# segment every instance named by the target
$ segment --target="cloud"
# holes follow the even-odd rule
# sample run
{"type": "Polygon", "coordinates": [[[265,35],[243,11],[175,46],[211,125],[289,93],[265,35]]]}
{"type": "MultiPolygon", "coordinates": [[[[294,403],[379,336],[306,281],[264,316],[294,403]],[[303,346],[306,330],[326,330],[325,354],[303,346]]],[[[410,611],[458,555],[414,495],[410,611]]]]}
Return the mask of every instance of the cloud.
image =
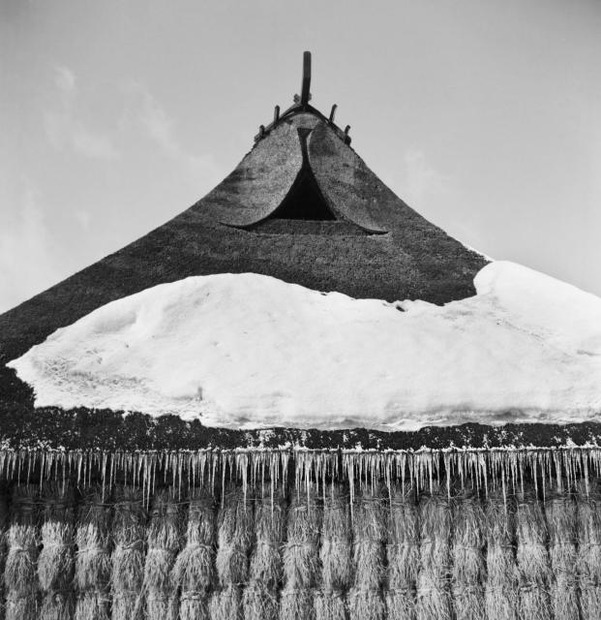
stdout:
{"type": "Polygon", "coordinates": [[[435,170],[428,162],[425,153],[418,149],[411,149],[406,151],[404,156],[405,172],[405,179],[403,187],[403,191],[410,203],[418,204],[423,202],[432,195],[443,194],[449,192],[451,178],[435,170]]]}
{"type": "Polygon", "coordinates": [[[71,150],[89,158],[109,161],[119,159],[119,153],[110,138],[106,135],[91,129],[80,119],[79,100],[79,91],[75,74],[67,67],[61,66],[55,68],[54,84],[58,95],[59,100],[54,108],[44,112],[44,125],[47,137],[51,144],[59,151],[71,150]]]}
{"type": "Polygon", "coordinates": [[[11,217],[4,211],[0,228],[0,313],[6,311],[61,279],[64,275],[56,261],[51,238],[44,220],[43,212],[39,204],[39,194],[28,182],[22,180],[19,188],[9,194],[5,190],[0,191],[2,195],[14,197],[11,203],[16,207],[11,217]]]}
{"type": "Polygon", "coordinates": [[[158,146],[163,155],[175,161],[185,169],[193,179],[197,179],[203,176],[210,179],[219,178],[221,171],[216,165],[212,156],[200,156],[188,151],[177,137],[177,128],[175,120],[171,117],[158,100],[150,92],[145,86],[139,83],[131,83],[128,87],[131,102],[126,114],[126,123],[133,124],[139,128],[143,134],[158,146]]]}
{"type": "Polygon", "coordinates": [[[76,92],[76,81],[75,74],[68,68],[63,66],[55,67],[55,83],[58,88],[65,96],[69,97],[76,92]]]}

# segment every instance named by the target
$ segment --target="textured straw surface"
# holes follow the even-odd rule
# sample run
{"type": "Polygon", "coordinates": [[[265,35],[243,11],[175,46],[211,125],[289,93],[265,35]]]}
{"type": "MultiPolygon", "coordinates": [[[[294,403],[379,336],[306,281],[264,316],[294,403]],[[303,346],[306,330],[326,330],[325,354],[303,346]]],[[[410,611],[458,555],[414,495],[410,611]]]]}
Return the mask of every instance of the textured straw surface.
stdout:
{"type": "Polygon", "coordinates": [[[120,484],[110,491],[95,487],[83,490],[74,485],[9,483],[1,492],[6,538],[1,557],[3,569],[2,609],[7,619],[121,620],[133,618],[155,620],[280,620],[419,619],[514,620],[520,618],[568,620],[601,618],[601,506],[598,479],[591,477],[584,481],[543,490],[541,481],[523,480],[503,491],[488,480],[489,489],[456,489],[433,481],[431,491],[394,483],[390,488],[358,479],[352,491],[347,483],[306,481],[251,485],[245,489],[232,481],[208,494],[207,489],[162,487],[150,492],[120,484]]]}

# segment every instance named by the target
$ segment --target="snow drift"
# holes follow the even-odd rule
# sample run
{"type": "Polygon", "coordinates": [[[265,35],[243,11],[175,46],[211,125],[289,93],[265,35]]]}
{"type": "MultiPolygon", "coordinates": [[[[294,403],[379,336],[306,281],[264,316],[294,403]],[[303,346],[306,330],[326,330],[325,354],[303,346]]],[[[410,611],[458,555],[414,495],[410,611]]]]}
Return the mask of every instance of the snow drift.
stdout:
{"type": "Polygon", "coordinates": [[[59,330],[9,365],[35,390],[37,406],[108,408],[140,411],[156,415],[173,413],[189,419],[200,416],[206,425],[248,428],[272,426],[335,428],[358,426],[391,430],[474,421],[491,424],[513,421],[564,422],[597,418],[601,410],[601,299],[562,282],[511,262],[492,262],[474,279],[478,295],[440,307],[421,301],[389,303],[376,300],[357,300],[336,292],[326,294],[256,274],[198,276],[158,286],[105,305],[70,326],[59,330]]]}

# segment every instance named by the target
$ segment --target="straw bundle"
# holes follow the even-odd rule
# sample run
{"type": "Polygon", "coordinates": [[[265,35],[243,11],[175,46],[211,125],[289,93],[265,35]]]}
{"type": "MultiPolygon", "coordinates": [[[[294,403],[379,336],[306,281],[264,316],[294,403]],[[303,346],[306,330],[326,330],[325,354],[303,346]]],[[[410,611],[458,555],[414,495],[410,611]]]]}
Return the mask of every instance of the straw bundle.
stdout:
{"type": "MultiPolygon", "coordinates": [[[[5,489],[0,488],[0,575],[4,574],[5,565],[7,553],[7,539],[8,517],[8,498],[5,489]]],[[[5,597],[4,584],[2,579],[0,579],[0,600],[4,601],[5,597]]],[[[0,618],[4,618],[4,606],[0,603],[0,618]]]]}
{"type": "Polygon", "coordinates": [[[321,584],[324,591],[346,590],[351,586],[352,578],[352,546],[350,512],[348,500],[339,487],[332,487],[331,491],[326,494],[323,505],[323,522],[321,536],[320,558],[322,567],[321,578],[321,584]]]}
{"type": "Polygon", "coordinates": [[[181,594],[179,605],[179,620],[211,620],[209,605],[209,595],[205,593],[197,593],[187,592],[181,594]]]}
{"type": "Polygon", "coordinates": [[[249,498],[245,496],[240,488],[233,487],[225,494],[218,518],[218,549],[216,559],[216,565],[220,585],[225,588],[230,585],[240,585],[246,582],[248,575],[248,554],[253,538],[253,516],[252,505],[249,498]]]}
{"type": "Polygon", "coordinates": [[[215,501],[212,495],[199,489],[195,489],[190,497],[184,547],[175,560],[171,574],[171,580],[174,586],[181,591],[180,615],[191,614],[196,605],[201,611],[206,605],[206,594],[216,581],[215,568],[215,501]]]}
{"type": "Polygon", "coordinates": [[[253,513],[251,501],[240,488],[233,487],[224,494],[218,517],[218,549],[216,559],[216,565],[220,588],[213,592],[210,603],[210,609],[212,620],[233,619],[242,616],[242,601],[241,586],[245,585],[248,577],[248,556],[253,538],[253,513]]]}
{"type": "Polygon", "coordinates": [[[547,528],[541,504],[532,489],[528,489],[518,496],[516,516],[517,561],[520,586],[520,598],[519,602],[520,616],[532,620],[548,620],[551,616],[551,607],[548,591],[551,577],[550,573],[549,556],[547,548],[548,535],[547,528]]]}
{"type": "Polygon", "coordinates": [[[101,489],[93,489],[85,495],[79,512],[75,536],[77,551],[75,566],[75,584],[77,591],[77,600],[75,612],[75,620],[106,620],[110,617],[109,608],[108,586],[111,572],[110,537],[111,511],[108,503],[103,502],[101,489]]]}
{"type": "Polygon", "coordinates": [[[77,599],[74,616],[75,620],[109,620],[111,616],[110,611],[110,606],[111,600],[109,594],[91,590],[81,593],[77,599]]]}
{"type": "Polygon", "coordinates": [[[352,546],[350,513],[348,497],[344,495],[341,488],[332,486],[330,490],[324,495],[323,512],[323,520],[321,536],[320,557],[322,569],[321,574],[321,591],[315,593],[315,614],[317,620],[336,620],[345,618],[346,612],[346,605],[345,594],[352,582],[352,546]]]}
{"type": "Polygon", "coordinates": [[[150,515],[150,521],[147,532],[147,550],[144,574],[144,588],[147,593],[146,606],[146,617],[150,620],[167,620],[171,618],[176,619],[178,611],[178,600],[171,587],[171,571],[181,544],[181,512],[180,503],[175,496],[173,491],[162,490],[156,492],[153,498],[150,515]]]}
{"type": "Polygon", "coordinates": [[[38,586],[35,569],[38,556],[38,547],[40,536],[38,528],[39,512],[36,504],[39,500],[39,488],[32,485],[17,485],[12,489],[8,533],[8,549],[4,577],[4,582],[6,590],[6,620],[38,620],[38,602],[37,598],[38,586]]]}
{"type": "Polygon", "coordinates": [[[348,616],[347,603],[343,592],[339,590],[319,590],[315,592],[314,598],[315,616],[316,620],[346,620],[348,616]]]}
{"type": "Polygon", "coordinates": [[[208,610],[209,590],[216,581],[215,566],[215,520],[214,499],[212,495],[199,489],[194,489],[191,494],[189,503],[184,547],[177,557],[172,569],[171,578],[173,586],[181,592],[179,610],[181,620],[188,620],[208,618],[208,610]]]}
{"type": "Polygon", "coordinates": [[[483,582],[485,578],[484,543],[484,510],[478,497],[468,491],[455,496],[452,503],[453,513],[453,537],[451,550],[452,562],[452,590],[455,606],[455,620],[479,620],[485,618],[485,611],[483,582]]]}
{"type": "Polygon", "coordinates": [[[72,489],[68,486],[53,483],[44,487],[44,520],[41,530],[42,548],[38,560],[38,573],[40,588],[43,594],[41,613],[41,618],[48,619],[70,617],[73,603],[70,588],[74,567],[73,541],[74,527],[74,501],[72,489]]]}
{"type": "Polygon", "coordinates": [[[115,509],[112,528],[114,544],[112,559],[111,587],[113,603],[112,608],[112,620],[130,620],[141,616],[141,591],[144,574],[144,548],[146,513],[143,503],[143,496],[141,490],[125,487],[118,487],[115,493],[115,509]]]}
{"type": "Polygon", "coordinates": [[[378,620],[384,617],[384,603],[382,599],[381,590],[384,574],[386,527],[385,513],[382,498],[378,488],[370,488],[364,487],[357,495],[353,509],[353,561],[354,575],[353,586],[348,594],[348,603],[350,619],[373,620],[378,620]]]}
{"type": "Polygon", "coordinates": [[[517,620],[519,595],[518,588],[518,574],[514,551],[515,547],[515,514],[516,506],[514,497],[504,497],[500,491],[490,491],[486,507],[486,519],[485,523],[487,538],[487,578],[485,590],[485,604],[487,617],[502,620],[517,620]]]}
{"type": "Polygon", "coordinates": [[[363,619],[370,620],[383,620],[386,616],[386,608],[380,591],[372,589],[352,588],[348,594],[348,604],[349,618],[352,620],[359,620],[363,619]]]}
{"type": "Polygon", "coordinates": [[[390,491],[390,509],[388,515],[388,543],[387,547],[388,565],[388,588],[386,592],[386,601],[389,617],[398,620],[415,619],[416,591],[419,563],[419,527],[417,509],[414,489],[403,489],[399,484],[390,491]]]}
{"type": "Polygon", "coordinates": [[[577,570],[579,581],[581,613],[583,620],[592,620],[601,617],[601,487],[597,481],[590,486],[589,493],[583,486],[579,487],[577,495],[577,537],[578,543],[577,570]]]}
{"type": "Polygon", "coordinates": [[[576,568],[577,551],[576,546],[576,503],[573,495],[560,493],[553,497],[546,502],[545,506],[549,535],[549,550],[551,559],[552,579],[550,590],[551,601],[554,617],[558,620],[576,620],[580,617],[579,610],[579,599],[577,591],[576,568]]]}
{"type": "Polygon", "coordinates": [[[450,571],[450,552],[451,512],[446,490],[434,485],[432,495],[425,494],[421,497],[418,508],[420,527],[420,567],[417,584],[417,596],[416,615],[419,620],[444,620],[452,618],[452,609],[451,598],[448,585],[448,578],[450,571]]]}
{"type": "Polygon", "coordinates": [[[284,547],[283,558],[285,585],[281,597],[280,616],[281,620],[308,620],[314,618],[313,594],[311,589],[315,586],[317,580],[319,565],[319,533],[321,521],[321,513],[317,505],[317,495],[315,487],[310,484],[304,488],[293,491],[288,515],[287,532],[287,541],[284,547]]]}
{"type": "Polygon", "coordinates": [[[280,604],[280,620],[315,620],[314,592],[312,589],[298,588],[290,588],[286,587],[281,591],[280,604]]]}
{"type": "Polygon", "coordinates": [[[243,599],[244,620],[277,620],[279,613],[278,589],[268,588],[262,585],[254,583],[250,583],[244,590],[243,599]]]}
{"type": "Polygon", "coordinates": [[[266,489],[256,504],[255,513],[255,522],[256,542],[250,559],[249,584],[244,591],[244,617],[249,620],[273,620],[277,618],[279,609],[277,593],[283,576],[282,567],[281,547],[285,530],[285,507],[283,499],[280,495],[272,498],[271,491],[266,489]]]}
{"type": "Polygon", "coordinates": [[[210,602],[210,616],[211,620],[243,620],[242,590],[240,586],[231,584],[213,593],[210,602]]]}

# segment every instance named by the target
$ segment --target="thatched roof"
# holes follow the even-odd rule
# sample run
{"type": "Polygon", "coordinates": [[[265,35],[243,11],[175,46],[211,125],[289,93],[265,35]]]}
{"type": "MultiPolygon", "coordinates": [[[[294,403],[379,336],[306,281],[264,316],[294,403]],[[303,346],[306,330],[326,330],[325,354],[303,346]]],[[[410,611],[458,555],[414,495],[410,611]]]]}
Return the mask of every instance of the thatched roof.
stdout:
{"type": "Polygon", "coordinates": [[[7,620],[64,619],[278,620],[493,619],[599,618],[601,614],[601,486],[601,424],[508,424],[500,426],[467,425],[391,433],[357,429],[330,431],[288,429],[241,431],[205,428],[201,422],[108,410],[34,408],[32,391],[4,363],[99,306],[154,285],[194,275],[251,271],[319,289],[390,300],[414,298],[440,303],[473,295],[472,278],[487,262],[412,211],[381,182],[349,146],[348,134],[308,104],[308,83],[304,80],[301,101],[261,131],[256,146],[218,187],[185,212],[149,234],[0,317],[0,533],[1,611],[7,620]]]}
{"type": "Polygon", "coordinates": [[[319,290],[338,291],[360,298],[402,299],[411,298],[440,303],[473,295],[473,277],[487,262],[412,210],[378,179],[351,147],[347,134],[303,99],[262,130],[252,150],[219,186],[177,217],[128,246],[0,316],[0,437],[5,447],[98,450],[194,450],[204,447],[276,446],[288,444],[319,448],[419,449],[423,446],[438,450],[464,446],[487,449],[497,446],[545,447],[597,445],[601,437],[601,424],[484,426],[473,424],[458,427],[426,428],[416,432],[382,433],[360,429],[328,432],[311,430],[237,431],[205,428],[201,422],[185,422],[174,416],[153,419],[142,412],[126,415],[118,411],[63,410],[58,408],[34,409],[31,390],[4,365],[55,331],[108,302],[163,282],[175,281],[191,275],[251,272],[265,274],[319,290]]]}
{"type": "Polygon", "coordinates": [[[317,290],[342,292],[357,298],[372,298],[389,300],[422,299],[439,304],[474,295],[473,277],[488,262],[412,210],[382,182],[348,144],[342,131],[311,106],[298,105],[280,117],[265,133],[229,176],[206,196],[178,216],[138,240],[0,316],[0,360],[5,362],[22,354],[58,328],[70,324],[99,306],[155,285],[195,275],[250,272],[268,275],[317,290]]]}

